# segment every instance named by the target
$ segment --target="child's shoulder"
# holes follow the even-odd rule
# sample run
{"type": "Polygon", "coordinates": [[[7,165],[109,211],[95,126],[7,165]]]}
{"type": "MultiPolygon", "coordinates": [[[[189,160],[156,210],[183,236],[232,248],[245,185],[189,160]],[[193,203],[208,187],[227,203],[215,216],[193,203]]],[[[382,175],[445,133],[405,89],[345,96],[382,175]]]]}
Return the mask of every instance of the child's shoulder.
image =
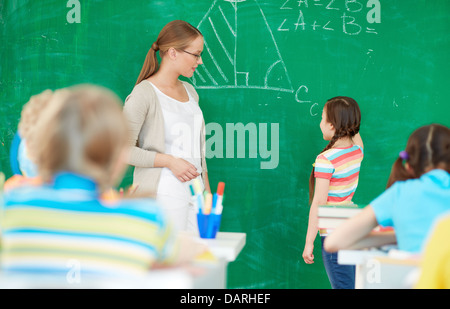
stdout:
{"type": "Polygon", "coordinates": [[[363,149],[358,145],[354,145],[344,148],[331,148],[319,154],[317,157],[318,160],[326,160],[331,161],[342,156],[350,156],[359,155],[363,156],[363,149]]]}
{"type": "Polygon", "coordinates": [[[161,207],[154,198],[146,198],[142,197],[138,198],[130,198],[121,198],[110,200],[112,199],[107,200],[104,198],[101,199],[101,203],[112,212],[116,212],[131,215],[137,217],[145,218],[150,219],[153,221],[162,221],[165,215],[161,207]]]}
{"type": "Polygon", "coordinates": [[[15,174],[6,180],[4,184],[3,190],[6,192],[16,189],[24,187],[34,186],[38,186],[42,184],[41,178],[37,177],[27,177],[17,174],[15,174]]]}
{"type": "Polygon", "coordinates": [[[331,148],[321,153],[327,156],[333,156],[331,155],[338,156],[348,154],[348,153],[363,152],[363,150],[361,146],[354,144],[353,145],[346,147],[331,148]]]}

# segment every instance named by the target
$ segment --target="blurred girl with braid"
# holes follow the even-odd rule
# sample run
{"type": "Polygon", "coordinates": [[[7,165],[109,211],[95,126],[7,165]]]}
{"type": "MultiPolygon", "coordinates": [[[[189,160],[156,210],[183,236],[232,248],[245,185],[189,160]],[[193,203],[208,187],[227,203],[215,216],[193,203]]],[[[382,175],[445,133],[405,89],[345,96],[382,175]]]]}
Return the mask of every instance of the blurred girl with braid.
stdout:
{"type": "Polygon", "coordinates": [[[436,123],[418,128],[409,137],[405,150],[401,151],[392,168],[386,191],[376,198],[357,215],[341,226],[328,236],[325,242],[325,249],[331,252],[346,248],[361,248],[371,238],[370,233],[377,225],[394,227],[395,232],[394,240],[387,238],[375,243],[379,238],[371,240],[371,245],[378,246],[390,243],[397,243],[398,249],[414,254],[422,253],[427,240],[436,220],[450,211],[450,128],[436,123]]]}
{"type": "Polygon", "coordinates": [[[331,254],[323,250],[323,242],[329,231],[318,229],[318,206],[326,204],[346,204],[350,203],[357,187],[361,162],[363,158],[363,144],[359,133],[361,117],[361,113],[357,102],[352,98],[340,96],[328,100],[324,106],[320,126],[324,139],[330,142],[317,157],[310,178],[310,200],[311,204],[308,227],[303,255],[305,263],[310,264],[314,263],[313,247],[316,236],[319,230],[322,243],[322,253],[324,264],[333,289],[350,289],[354,288],[355,271],[354,266],[337,264],[337,254],[331,254]]]}

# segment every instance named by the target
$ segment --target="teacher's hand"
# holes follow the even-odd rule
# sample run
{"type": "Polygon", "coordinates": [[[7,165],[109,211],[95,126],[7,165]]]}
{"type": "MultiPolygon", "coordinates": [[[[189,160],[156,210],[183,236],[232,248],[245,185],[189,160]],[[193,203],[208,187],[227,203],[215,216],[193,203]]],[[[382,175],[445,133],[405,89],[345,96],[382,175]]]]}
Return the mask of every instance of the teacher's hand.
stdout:
{"type": "Polygon", "coordinates": [[[200,175],[197,171],[196,167],[192,164],[182,158],[172,157],[168,166],[176,178],[182,182],[190,181],[190,180],[194,179],[200,175]]]}

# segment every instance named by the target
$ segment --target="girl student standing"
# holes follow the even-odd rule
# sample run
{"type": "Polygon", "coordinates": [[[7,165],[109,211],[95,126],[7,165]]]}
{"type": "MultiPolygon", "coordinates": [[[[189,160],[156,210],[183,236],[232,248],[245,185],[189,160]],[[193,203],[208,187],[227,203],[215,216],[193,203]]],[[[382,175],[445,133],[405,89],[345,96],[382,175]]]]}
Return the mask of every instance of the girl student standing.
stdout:
{"type": "Polygon", "coordinates": [[[310,264],[314,263],[313,247],[316,236],[319,230],[322,243],[322,253],[324,265],[332,287],[336,289],[354,289],[354,277],[355,273],[354,266],[337,264],[337,254],[330,254],[323,249],[323,242],[329,231],[318,229],[318,206],[326,204],[347,204],[351,202],[358,184],[360,166],[363,158],[363,143],[359,134],[361,115],[357,102],[352,98],[340,96],[328,100],[324,106],[320,126],[324,139],[330,142],[317,157],[310,178],[310,205],[309,220],[303,256],[305,263],[310,264]]]}
{"type": "Polygon", "coordinates": [[[205,125],[202,112],[198,104],[199,96],[192,85],[179,79],[180,75],[188,78],[193,75],[198,65],[202,64],[203,37],[200,31],[185,21],[174,20],[163,27],[158,37],[149,50],[135,86],[124,103],[124,112],[127,117],[131,133],[129,144],[131,148],[128,163],[135,167],[133,180],[137,193],[156,195],[156,199],[164,208],[178,231],[198,231],[196,213],[189,186],[194,179],[198,179],[205,190],[210,192],[205,156],[205,125]],[[159,51],[161,62],[159,66],[157,57],[159,51]]]}
{"type": "Polygon", "coordinates": [[[325,243],[326,250],[333,252],[345,248],[359,248],[369,246],[378,246],[397,242],[398,249],[415,254],[422,253],[427,239],[435,221],[450,210],[450,128],[436,123],[418,128],[409,137],[405,150],[401,151],[392,168],[386,191],[376,198],[358,214],[351,218],[344,224],[331,233],[325,243]],[[394,227],[395,236],[383,238],[370,235],[371,231],[378,225],[394,227]]]}

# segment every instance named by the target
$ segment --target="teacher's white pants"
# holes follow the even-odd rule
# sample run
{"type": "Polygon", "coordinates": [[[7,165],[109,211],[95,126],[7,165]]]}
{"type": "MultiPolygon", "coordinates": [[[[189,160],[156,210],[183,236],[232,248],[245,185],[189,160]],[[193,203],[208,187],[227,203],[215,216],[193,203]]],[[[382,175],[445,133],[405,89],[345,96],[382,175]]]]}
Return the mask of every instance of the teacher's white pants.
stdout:
{"type": "Polygon", "coordinates": [[[185,231],[192,232],[196,235],[198,234],[197,213],[195,205],[191,202],[189,202],[184,199],[179,199],[179,198],[164,194],[158,194],[156,199],[159,204],[163,207],[164,211],[167,215],[173,226],[176,231],[185,231]]]}

